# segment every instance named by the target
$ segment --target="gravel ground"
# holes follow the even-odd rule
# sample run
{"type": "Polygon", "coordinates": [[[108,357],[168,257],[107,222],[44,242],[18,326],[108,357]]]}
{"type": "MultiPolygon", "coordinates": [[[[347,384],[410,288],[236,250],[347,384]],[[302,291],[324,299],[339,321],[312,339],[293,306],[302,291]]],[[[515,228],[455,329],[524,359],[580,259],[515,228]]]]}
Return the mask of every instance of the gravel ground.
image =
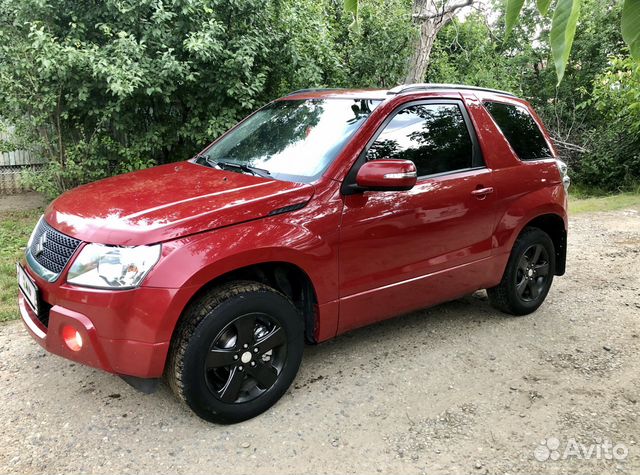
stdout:
{"type": "Polygon", "coordinates": [[[149,396],[138,393],[116,377],[45,354],[28,336],[19,321],[0,326],[0,472],[17,473],[426,473],[640,473],[640,282],[640,211],[634,210],[579,215],[571,221],[568,274],[556,280],[545,305],[533,315],[514,319],[492,310],[482,293],[360,330],[307,350],[295,385],[273,409],[258,418],[235,426],[216,426],[201,421],[175,400],[166,387],[149,396]],[[616,445],[615,458],[606,442],[616,445]]]}

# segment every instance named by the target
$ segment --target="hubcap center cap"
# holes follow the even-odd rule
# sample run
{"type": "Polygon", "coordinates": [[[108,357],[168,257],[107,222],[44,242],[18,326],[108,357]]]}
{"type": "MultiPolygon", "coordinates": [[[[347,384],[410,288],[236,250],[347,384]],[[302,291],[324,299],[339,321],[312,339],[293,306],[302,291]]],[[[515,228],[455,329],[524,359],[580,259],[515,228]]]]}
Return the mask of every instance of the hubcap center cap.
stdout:
{"type": "Polygon", "coordinates": [[[245,351],[241,356],[241,360],[243,364],[249,363],[252,359],[252,353],[249,351],[245,351]]]}
{"type": "Polygon", "coordinates": [[[534,273],[532,269],[529,269],[528,272],[528,276],[531,277],[532,277],[534,273]]]}

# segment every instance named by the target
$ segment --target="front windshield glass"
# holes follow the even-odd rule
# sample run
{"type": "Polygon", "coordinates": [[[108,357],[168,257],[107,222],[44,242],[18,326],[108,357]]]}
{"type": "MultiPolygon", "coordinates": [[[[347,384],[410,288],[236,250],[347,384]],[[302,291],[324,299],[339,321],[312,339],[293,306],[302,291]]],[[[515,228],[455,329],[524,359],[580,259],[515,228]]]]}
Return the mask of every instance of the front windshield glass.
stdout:
{"type": "Polygon", "coordinates": [[[258,173],[282,180],[304,182],[310,182],[318,178],[335,158],[347,142],[381,101],[364,99],[337,99],[286,100],[273,102],[258,111],[222,138],[199,156],[198,163],[234,171],[251,173],[250,168],[255,168],[258,173]]]}

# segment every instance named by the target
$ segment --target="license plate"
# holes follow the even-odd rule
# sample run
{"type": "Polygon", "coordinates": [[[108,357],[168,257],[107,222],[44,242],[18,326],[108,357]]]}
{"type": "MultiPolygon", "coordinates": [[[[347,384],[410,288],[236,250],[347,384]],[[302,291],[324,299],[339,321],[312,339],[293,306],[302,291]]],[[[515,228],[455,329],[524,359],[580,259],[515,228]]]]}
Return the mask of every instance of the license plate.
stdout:
{"type": "Polygon", "coordinates": [[[38,289],[35,283],[25,271],[20,264],[17,264],[17,270],[18,282],[19,288],[28,304],[37,315],[38,312],[38,289]]]}

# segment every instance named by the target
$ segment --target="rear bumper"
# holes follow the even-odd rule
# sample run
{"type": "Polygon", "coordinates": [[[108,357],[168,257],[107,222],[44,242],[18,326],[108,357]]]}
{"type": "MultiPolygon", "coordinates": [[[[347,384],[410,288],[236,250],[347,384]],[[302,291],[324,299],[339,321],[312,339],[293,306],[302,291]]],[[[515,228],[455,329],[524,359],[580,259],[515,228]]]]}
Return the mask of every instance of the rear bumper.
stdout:
{"type": "Polygon", "coordinates": [[[100,336],[92,321],[87,315],[57,305],[51,306],[47,328],[40,322],[36,315],[26,303],[24,297],[19,295],[19,306],[22,319],[27,329],[34,339],[47,351],[73,361],[112,373],[134,376],[142,378],[156,378],[162,375],[169,346],[169,342],[151,343],[133,340],[105,338],[100,336]],[[71,350],[66,344],[62,335],[62,329],[66,326],[70,326],[80,333],[83,343],[82,347],[77,351],[71,350]]]}

